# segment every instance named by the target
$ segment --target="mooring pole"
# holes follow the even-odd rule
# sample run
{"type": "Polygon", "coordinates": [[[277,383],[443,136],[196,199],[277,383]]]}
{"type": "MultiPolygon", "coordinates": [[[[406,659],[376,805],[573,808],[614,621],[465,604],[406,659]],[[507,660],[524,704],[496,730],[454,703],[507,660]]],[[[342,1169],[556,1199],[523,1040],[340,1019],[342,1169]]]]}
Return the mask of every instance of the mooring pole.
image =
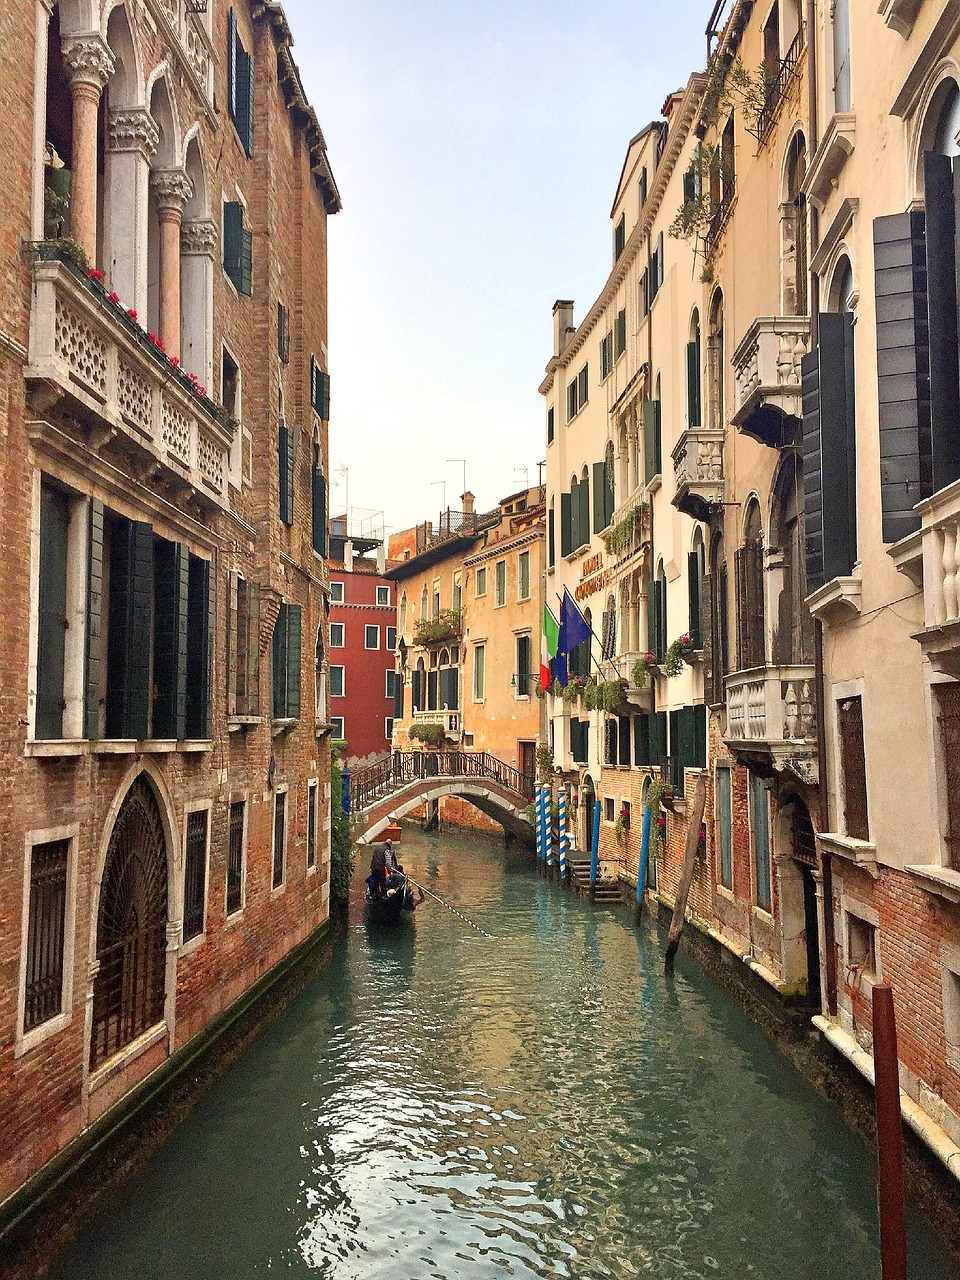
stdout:
{"type": "Polygon", "coordinates": [[[899,1071],[893,991],[889,984],[878,984],[873,987],[872,1001],[873,1017],[873,1046],[878,1146],[878,1204],[879,1208],[882,1280],[907,1280],[907,1255],[899,1071]]]}
{"type": "Polygon", "coordinates": [[[590,888],[591,899],[594,898],[599,869],[599,846],[601,811],[601,798],[596,795],[594,805],[591,855],[591,865],[590,888]]]}
{"type": "Polygon", "coordinates": [[[542,873],[543,861],[543,837],[542,814],[542,789],[540,784],[535,784],[535,821],[537,865],[538,871],[542,873]]]}
{"type": "Polygon", "coordinates": [[[649,850],[652,816],[649,807],[644,803],[640,856],[639,860],[635,915],[636,922],[639,923],[642,915],[648,873],[649,859],[649,850]]]}

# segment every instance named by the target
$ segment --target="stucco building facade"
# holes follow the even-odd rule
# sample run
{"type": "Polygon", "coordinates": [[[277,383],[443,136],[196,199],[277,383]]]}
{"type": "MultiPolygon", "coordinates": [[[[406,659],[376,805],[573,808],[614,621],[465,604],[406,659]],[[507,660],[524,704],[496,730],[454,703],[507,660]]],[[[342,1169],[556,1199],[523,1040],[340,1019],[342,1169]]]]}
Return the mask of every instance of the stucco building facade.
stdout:
{"type": "Polygon", "coordinates": [[[319,124],[303,93],[282,6],[149,0],[141,5],[41,0],[5,14],[0,219],[4,228],[2,468],[4,486],[2,704],[0,1007],[0,1199],[10,1195],[311,936],[328,917],[330,825],[328,713],[313,659],[326,663],[327,218],[341,207],[319,124]]]}

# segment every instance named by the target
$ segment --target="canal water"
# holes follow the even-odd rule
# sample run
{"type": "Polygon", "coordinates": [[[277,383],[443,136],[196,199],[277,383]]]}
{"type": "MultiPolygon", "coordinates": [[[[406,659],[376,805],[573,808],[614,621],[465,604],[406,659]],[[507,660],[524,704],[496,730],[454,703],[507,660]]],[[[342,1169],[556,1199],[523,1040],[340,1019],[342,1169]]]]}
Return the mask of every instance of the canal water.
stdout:
{"type": "MultiPolygon", "coordinates": [[[[485,1280],[502,1277],[653,1277],[657,1280],[872,1280],[879,1275],[872,1159],[836,1113],[776,1052],[728,995],[681,955],[673,979],[662,976],[662,944],[652,923],[636,932],[629,910],[595,910],[535,875],[530,857],[475,843],[403,837],[402,859],[415,877],[487,931],[488,938],[428,899],[408,927],[380,936],[364,927],[358,882],[349,931],[324,970],[209,1091],[160,1152],[116,1193],[52,1274],[65,1280],[234,1280],[280,1273],[350,1280],[485,1280]]],[[[960,1280],[960,1271],[921,1221],[910,1224],[911,1280],[960,1280]]]]}

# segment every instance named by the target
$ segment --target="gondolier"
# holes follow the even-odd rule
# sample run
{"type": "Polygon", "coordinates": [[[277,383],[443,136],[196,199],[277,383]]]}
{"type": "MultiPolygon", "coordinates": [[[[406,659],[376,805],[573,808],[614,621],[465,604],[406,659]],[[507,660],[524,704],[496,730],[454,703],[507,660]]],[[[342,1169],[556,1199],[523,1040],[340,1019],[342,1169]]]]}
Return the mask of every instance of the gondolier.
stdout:
{"type": "Polygon", "coordinates": [[[371,896],[380,899],[387,897],[386,886],[386,880],[387,868],[392,856],[392,842],[388,839],[375,847],[371,860],[370,869],[370,884],[371,896]]]}

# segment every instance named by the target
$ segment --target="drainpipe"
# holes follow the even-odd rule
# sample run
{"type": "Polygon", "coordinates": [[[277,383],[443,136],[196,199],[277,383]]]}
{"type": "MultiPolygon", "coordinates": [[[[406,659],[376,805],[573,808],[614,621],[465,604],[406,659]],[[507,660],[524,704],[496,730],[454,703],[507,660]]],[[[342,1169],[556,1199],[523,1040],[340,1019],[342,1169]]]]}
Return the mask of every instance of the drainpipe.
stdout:
{"type": "MultiPolygon", "coordinates": [[[[815,693],[817,720],[818,802],[821,830],[830,830],[829,799],[827,770],[823,625],[819,619],[814,619],[815,667],[815,693]]],[[[820,851],[824,930],[823,944],[825,985],[828,1011],[831,1017],[836,1017],[838,1011],[836,949],[832,886],[832,856],[821,847],[820,851]]],[[[807,29],[809,143],[809,154],[812,159],[819,145],[818,108],[818,77],[816,11],[815,0],[807,0],[805,18],[807,29]]],[[[819,329],[819,278],[815,273],[809,272],[810,345],[812,351],[818,343],[819,329]]],[[[819,239],[819,214],[812,204],[807,206],[810,234],[810,262],[815,255],[819,239]]]]}

